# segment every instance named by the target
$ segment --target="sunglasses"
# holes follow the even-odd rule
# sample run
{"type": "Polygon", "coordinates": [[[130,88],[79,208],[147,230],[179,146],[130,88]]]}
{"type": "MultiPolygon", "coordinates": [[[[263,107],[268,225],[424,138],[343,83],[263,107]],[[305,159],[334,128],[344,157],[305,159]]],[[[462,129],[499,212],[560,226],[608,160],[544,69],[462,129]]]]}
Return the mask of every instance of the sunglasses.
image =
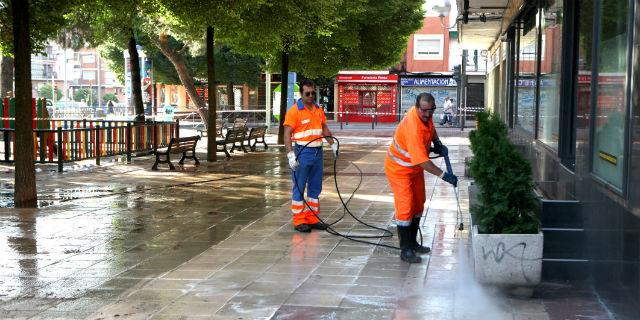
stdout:
{"type": "Polygon", "coordinates": [[[418,108],[419,111],[424,113],[428,112],[432,112],[436,110],[436,107],[432,108],[428,108],[424,109],[422,108],[418,108]]]}
{"type": "Polygon", "coordinates": [[[305,92],[304,95],[307,97],[314,96],[317,94],[314,92],[305,92]]]}

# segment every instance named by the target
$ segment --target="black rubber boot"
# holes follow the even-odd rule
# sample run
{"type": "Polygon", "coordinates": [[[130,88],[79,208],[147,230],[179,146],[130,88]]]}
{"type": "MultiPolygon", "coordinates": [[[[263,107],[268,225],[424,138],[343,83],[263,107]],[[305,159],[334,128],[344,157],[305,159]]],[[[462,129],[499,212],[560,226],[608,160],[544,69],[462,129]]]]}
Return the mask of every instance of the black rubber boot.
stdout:
{"type": "Polygon", "coordinates": [[[311,229],[322,230],[326,230],[328,225],[322,222],[318,222],[314,224],[309,224],[309,226],[311,229]]]}
{"type": "Polygon", "coordinates": [[[420,245],[417,241],[417,238],[418,230],[420,226],[420,217],[418,216],[419,217],[414,217],[410,226],[411,230],[410,238],[411,244],[415,252],[419,254],[426,254],[430,252],[431,251],[429,247],[424,246],[420,245]]]}
{"type": "Polygon", "coordinates": [[[411,244],[410,238],[411,228],[410,226],[397,226],[398,235],[401,251],[400,256],[401,260],[410,263],[421,263],[421,258],[416,255],[414,250],[411,244]]]}
{"type": "Polygon", "coordinates": [[[296,231],[306,233],[311,232],[311,229],[309,225],[305,224],[301,224],[294,227],[294,228],[296,231]]]}

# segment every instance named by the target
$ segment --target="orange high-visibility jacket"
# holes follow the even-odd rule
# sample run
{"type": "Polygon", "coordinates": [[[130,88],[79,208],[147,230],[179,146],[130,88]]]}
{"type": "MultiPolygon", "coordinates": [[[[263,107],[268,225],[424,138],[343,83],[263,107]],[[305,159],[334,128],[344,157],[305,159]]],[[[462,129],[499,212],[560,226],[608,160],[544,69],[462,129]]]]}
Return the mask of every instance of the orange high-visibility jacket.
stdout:
{"type": "Polygon", "coordinates": [[[322,139],[317,139],[323,136],[322,128],[326,121],[326,117],[323,111],[319,106],[315,104],[311,112],[302,102],[300,98],[287,112],[285,118],[284,125],[292,128],[292,139],[296,144],[305,145],[307,142],[315,140],[308,145],[310,147],[317,147],[322,146],[322,139]]]}
{"type": "Polygon", "coordinates": [[[414,107],[409,110],[396,129],[392,143],[387,152],[387,157],[389,161],[385,161],[385,168],[388,173],[392,174],[410,174],[420,172],[424,169],[416,165],[430,160],[429,155],[429,149],[433,138],[435,134],[435,128],[431,117],[427,124],[423,123],[418,114],[418,110],[414,107]]]}

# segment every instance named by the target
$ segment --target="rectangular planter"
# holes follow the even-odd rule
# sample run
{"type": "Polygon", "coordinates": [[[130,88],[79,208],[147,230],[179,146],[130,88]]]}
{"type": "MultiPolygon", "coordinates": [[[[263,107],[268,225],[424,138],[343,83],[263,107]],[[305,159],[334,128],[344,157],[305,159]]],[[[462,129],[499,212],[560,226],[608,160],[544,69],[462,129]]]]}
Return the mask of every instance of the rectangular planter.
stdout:
{"type": "Polygon", "coordinates": [[[473,225],[472,244],[474,263],[474,276],[479,283],[510,287],[531,287],[540,283],[541,277],[543,245],[543,233],[533,234],[479,234],[477,226],[473,225]]]}
{"type": "Polygon", "coordinates": [[[471,225],[476,225],[477,223],[476,219],[475,218],[475,213],[473,208],[478,205],[479,187],[474,182],[470,182],[469,187],[468,185],[469,203],[469,209],[471,221],[471,225]]]}

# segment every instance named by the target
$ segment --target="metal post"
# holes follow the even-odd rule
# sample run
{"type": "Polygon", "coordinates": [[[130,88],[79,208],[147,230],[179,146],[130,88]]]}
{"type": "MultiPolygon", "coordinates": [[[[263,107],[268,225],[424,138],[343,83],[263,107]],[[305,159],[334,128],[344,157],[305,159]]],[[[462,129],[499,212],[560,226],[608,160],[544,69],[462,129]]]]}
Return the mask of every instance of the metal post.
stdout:
{"type": "Polygon", "coordinates": [[[179,130],[180,125],[179,124],[179,119],[176,119],[176,125],[175,134],[175,138],[179,138],[180,137],[179,130]]]}
{"type": "Polygon", "coordinates": [[[157,151],[158,145],[158,139],[157,134],[158,136],[158,130],[156,121],[154,119],[153,126],[153,148],[154,152],[157,151]]]}
{"type": "MultiPolygon", "coordinates": [[[[466,74],[467,60],[467,56],[468,52],[465,48],[462,53],[461,76],[461,97],[457,97],[460,102],[460,105],[463,110],[466,110],[467,101],[466,100],[466,94],[467,78],[466,74]]],[[[465,124],[463,114],[459,108],[458,111],[461,131],[464,131],[465,124]]]]}
{"type": "Polygon", "coordinates": [[[375,117],[373,112],[371,115],[371,125],[373,131],[374,129],[374,125],[375,117]]]}
{"type": "Polygon", "coordinates": [[[341,114],[338,115],[340,119],[340,130],[343,130],[343,115],[341,114]]]}
{"type": "Polygon", "coordinates": [[[349,117],[348,119],[349,114],[348,110],[345,111],[346,115],[346,120],[345,118],[346,122],[347,127],[349,124],[349,117]]]}
{"type": "Polygon", "coordinates": [[[98,124],[95,129],[96,131],[95,147],[96,157],[96,165],[100,165],[101,150],[100,131],[100,127],[98,124]]]}
{"type": "Polygon", "coordinates": [[[127,164],[131,162],[132,141],[132,128],[131,123],[127,123],[126,142],[127,164]]]}
{"type": "Polygon", "coordinates": [[[265,120],[266,118],[267,132],[271,131],[270,130],[271,124],[271,112],[272,114],[271,107],[271,75],[268,71],[266,72],[265,73],[265,77],[266,81],[265,86],[266,115],[265,120]]]}
{"type": "Polygon", "coordinates": [[[9,130],[3,132],[4,145],[5,157],[5,161],[9,161],[10,156],[11,154],[10,141],[10,137],[11,131],[9,130]]]}
{"type": "Polygon", "coordinates": [[[62,138],[62,127],[58,127],[57,130],[57,144],[58,164],[58,172],[63,172],[63,164],[64,158],[62,152],[63,149],[62,144],[63,139],[62,138]]]}

